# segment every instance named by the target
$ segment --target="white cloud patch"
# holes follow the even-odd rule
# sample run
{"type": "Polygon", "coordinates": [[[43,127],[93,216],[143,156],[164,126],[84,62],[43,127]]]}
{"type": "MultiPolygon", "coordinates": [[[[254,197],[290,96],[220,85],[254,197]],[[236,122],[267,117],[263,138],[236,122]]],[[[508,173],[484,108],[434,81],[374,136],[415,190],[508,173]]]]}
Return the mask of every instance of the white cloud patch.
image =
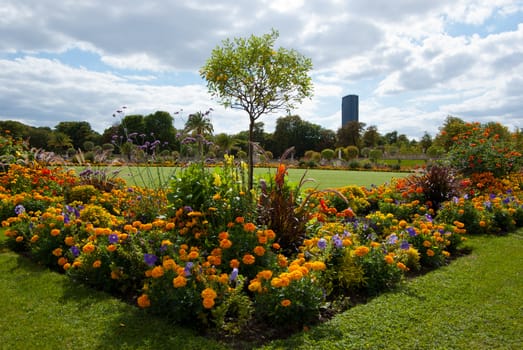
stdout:
{"type": "MultiPolygon", "coordinates": [[[[418,138],[425,130],[434,134],[449,113],[467,120],[498,120],[514,126],[521,125],[523,106],[523,19],[509,29],[501,24],[504,18],[523,18],[523,0],[448,0],[434,1],[400,0],[395,1],[331,0],[316,2],[299,0],[275,1],[202,0],[197,2],[132,1],[120,2],[55,0],[3,0],[0,13],[0,118],[24,121],[32,125],[54,126],[64,120],[88,120],[96,130],[101,131],[113,122],[110,117],[115,108],[125,103],[133,111],[146,114],[159,110],[173,112],[183,109],[176,123],[183,123],[183,115],[211,108],[215,131],[233,133],[247,129],[248,119],[242,111],[225,110],[212,100],[197,73],[215,46],[225,39],[268,33],[273,27],[281,33],[276,45],[294,49],[313,59],[315,95],[294,112],[305,119],[336,131],[339,126],[341,97],[349,93],[360,94],[360,120],[368,125],[376,125],[380,132],[396,131],[418,138]],[[71,62],[73,50],[80,55],[85,52],[92,62],[71,62]]],[[[267,130],[271,131],[279,114],[262,118],[267,130]]]]}

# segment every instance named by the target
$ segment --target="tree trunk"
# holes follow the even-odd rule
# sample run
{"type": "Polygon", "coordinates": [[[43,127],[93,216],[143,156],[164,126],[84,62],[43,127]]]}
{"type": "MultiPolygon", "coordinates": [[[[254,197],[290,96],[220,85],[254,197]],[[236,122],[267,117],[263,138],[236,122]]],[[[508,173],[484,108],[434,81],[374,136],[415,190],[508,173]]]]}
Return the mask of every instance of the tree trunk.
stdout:
{"type": "Polygon", "coordinates": [[[255,119],[251,118],[250,117],[249,132],[248,153],[248,187],[249,191],[252,190],[253,186],[253,167],[254,163],[253,150],[254,125],[254,120],[255,119]]]}

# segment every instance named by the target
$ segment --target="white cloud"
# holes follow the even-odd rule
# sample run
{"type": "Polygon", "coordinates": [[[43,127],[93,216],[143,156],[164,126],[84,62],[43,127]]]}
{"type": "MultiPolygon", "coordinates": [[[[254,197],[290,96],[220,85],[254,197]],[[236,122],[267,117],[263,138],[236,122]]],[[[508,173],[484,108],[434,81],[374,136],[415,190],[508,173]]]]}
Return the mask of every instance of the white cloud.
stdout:
{"type": "MultiPolygon", "coordinates": [[[[341,97],[349,93],[360,94],[360,119],[368,125],[376,125],[381,133],[395,130],[412,136],[421,136],[424,129],[435,132],[448,113],[479,120],[500,118],[516,126],[522,109],[523,19],[515,20],[523,11],[523,0],[448,0],[434,1],[400,0],[394,1],[334,0],[318,2],[294,0],[284,2],[272,0],[214,0],[165,2],[161,1],[103,1],[3,0],[0,14],[0,118],[24,120],[33,124],[53,126],[62,120],[88,119],[99,132],[113,121],[109,118],[116,107],[126,104],[134,111],[146,114],[159,110],[173,112],[183,108],[186,114],[213,107],[212,116],[216,132],[235,132],[247,129],[247,118],[241,111],[225,110],[212,101],[197,73],[214,47],[224,39],[267,33],[273,27],[281,32],[277,44],[297,50],[312,59],[315,96],[294,111],[307,120],[335,130],[339,127],[341,97]],[[74,61],[68,54],[73,50],[89,53],[96,62],[74,61]],[[520,24],[516,28],[502,29],[501,23],[506,17],[520,24]],[[473,34],[483,26],[493,31],[473,34]],[[467,32],[459,32],[462,26],[467,26],[467,32]]],[[[267,130],[272,131],[277,115],[263,118],[267,130]]]]}

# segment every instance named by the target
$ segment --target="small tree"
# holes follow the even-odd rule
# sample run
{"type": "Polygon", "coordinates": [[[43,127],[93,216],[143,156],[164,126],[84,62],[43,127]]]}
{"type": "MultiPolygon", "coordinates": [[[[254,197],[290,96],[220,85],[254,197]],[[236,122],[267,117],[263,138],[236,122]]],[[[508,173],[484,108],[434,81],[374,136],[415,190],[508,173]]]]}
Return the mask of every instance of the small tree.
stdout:
{"type": "Polygon", "coordinates": [[[252,35],[249,39],[236,38],[232,41],[228,39],[222,42],[222,46],[214,49],[210,57],[200,71],[201,77],[207,81],[207,86],[211,95],[218,98],[219,103],[226,107],[241,109],[247,112],[249,116],[249,145],[248,150],[249,180],[249,189],[253,188],[253,139],[255,122],[264,114],[285,110],[289,112],[305,98],[312,96],[312,80],[308,74],[312,67],[312,61],[293,50],[288,50],[284,48],[274,49],[274,44],[279,35],[278,31],[272,30],[271,34],[266,34],[260,37],[252,35]]]}

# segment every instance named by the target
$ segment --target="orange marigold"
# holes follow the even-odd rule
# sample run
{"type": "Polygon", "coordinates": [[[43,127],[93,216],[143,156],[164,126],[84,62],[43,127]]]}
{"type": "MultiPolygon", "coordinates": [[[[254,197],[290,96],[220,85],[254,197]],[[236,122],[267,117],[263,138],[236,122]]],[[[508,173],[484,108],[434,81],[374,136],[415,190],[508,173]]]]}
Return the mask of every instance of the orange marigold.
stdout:
{"type": "Polygon", "coordinates": [[[367,246],[359,246],[354,250],[354,254],[357,256],[362,257],[366,255],[367,255],[370,250],[367,246]]]}
{"type": "Polygon", "coordinates": [[[179,275],[173,279],[173,284],[174,288],[178,288],[185,287],[187,283],[187,282],[186,278],[182,275],[179,275]]]}
{"type": "Polygon", "coordinates": [[[280,306],[286,307],[290,306],[292,302],[288,299],[283,299],[285,300],[282,300],[280,304],[282,305],[280,306]]]}
{"type": "Polygon", "coordinates": [[[154,278],[159,278],[163,276],[164,274],[164,270],[162,266],[156,266],[152,269],[151,274],[151,276],[154,278]]]}
{"type": "Polygon", "coordinates": [[[261,246],[256,246],[253,250],[254,253],[258,256],[263,256],[265,253],[265,248],[261,246]]]}
{"type": "Polygon", "coordinates": [[[255,257],[253,255],[249,254],[245,254],[242,259],[242,262],[247,265],[251,265],[255,263],[255,257]]]}
{"type": "Polygon", "coordinates": [[[137,303],[140,308],[145,308],[150,307],[151,304],[148,295],[144,294],[141,295],[141,296],[137,298],[137,303]]]}

